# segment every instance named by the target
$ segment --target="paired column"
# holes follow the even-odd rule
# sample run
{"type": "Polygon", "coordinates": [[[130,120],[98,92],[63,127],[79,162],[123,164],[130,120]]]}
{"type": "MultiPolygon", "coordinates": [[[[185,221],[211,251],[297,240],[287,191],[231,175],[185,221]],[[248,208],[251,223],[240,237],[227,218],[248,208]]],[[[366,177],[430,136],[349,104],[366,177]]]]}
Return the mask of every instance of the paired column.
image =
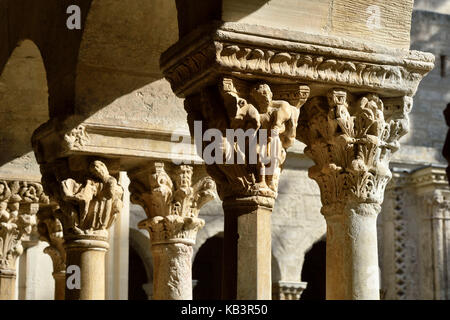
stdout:
{"type": "Polygon", "coordinates": [[[200,208],[207,202],[215,197],[215,184],[200,168],[187,165],[174,165],[170,163],[152,162],[143,170],[128,173],[131,181],[130,187],[131,201],[142,206],[149,218],[140,222],[139,227],[148,230],[150,235],[154,274],[153,279],[153,300],[192,300],[192,264],[193,248],[198,230],[204,226],[204,220],[198,218],[200,208]]]}
{"type": "MultiPolygon", "coordinates": [[[[42,181],[48,195],[59,205],[59,209],[51,213],[43,213],[41,228],[43,235],[48,237],[51,245],[48,251],[57,256],[55,263],[65,250],[66,258],[66,277],[65,300],[103,300],[105,296],[105,253],[108,248],[108,231],[122,207],[123,188],[118,184],[116,175],[111,175],[109,169],[117,167],[112,160],[83,156],[72,156],[66,158],[58,159],[50,163],[41,164],[42,181]],[[61,233],[61,225],[64,242],[62,249],[60,240],[61,233]],[[57,249],[58,253],[51,248],[57,249]]],[[[61,264],[57,265],[53,271],[57,273],[55,280],[59,277],[58,291],[57,296],[61,298],[61,264]]]]}
{"type": "Polygon", "coordinates": [[[16,274],[16,262],[18,257],[23,253],[24,249],[22,245],[22,241],[27,239],[36,224],[36,215],[40,204],[48,204],[48,197],[44,194],[42,186],[38,183],[18,181],[9,181],[1,180],[0,183],[0,300],[11,300],[15,299],[16,274]]]}

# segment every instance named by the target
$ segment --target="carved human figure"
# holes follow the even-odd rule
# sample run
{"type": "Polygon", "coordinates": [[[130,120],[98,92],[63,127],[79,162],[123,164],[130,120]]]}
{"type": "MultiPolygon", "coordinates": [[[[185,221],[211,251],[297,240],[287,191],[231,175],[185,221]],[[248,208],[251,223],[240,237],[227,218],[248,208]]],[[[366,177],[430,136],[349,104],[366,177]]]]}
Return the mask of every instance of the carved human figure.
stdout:
{"type": "Polygon", "coordinates": [[[118,184],[116,179],[110,175],[106,165],[100,161],[96,160],[90,163],[89,168],[90,177],[87,178],[84,184],[78,182],[71,178],[62,181],[63,199],[76,205],[79,207],[79,212],[75,210],[69,213],[70,217],[73,221],[73,231],[77,234],[83,234],[87,230],[107,230],[113,223],[122,206],[122,201],[123,189],[118,184]]]}

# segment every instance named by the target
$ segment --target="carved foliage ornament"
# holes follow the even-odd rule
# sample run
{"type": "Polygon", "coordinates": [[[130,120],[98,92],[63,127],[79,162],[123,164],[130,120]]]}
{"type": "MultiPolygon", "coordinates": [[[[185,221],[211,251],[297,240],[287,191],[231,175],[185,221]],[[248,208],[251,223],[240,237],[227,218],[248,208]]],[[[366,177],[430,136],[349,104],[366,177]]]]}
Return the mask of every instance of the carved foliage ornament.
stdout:
{"type": "Polygon", "coordinates": [[[381,204],[386,185],[392,176],[389,167],[390,156],[399,148],[399,139],[408,132],[409,121],[408,116],[412,106],[412,98],[408,97],[381,99],[376,94],[367,94],[356,99],[344,90],[336,89],[330,91],[327,97],[316,97],[310,100],[302,110],[300,117],[297,137],[306,144],[305,154],[314,160],[315,164],[309,171],[309,176],[318,182],[320,188],[324,214],[338,212],[335,206],[342,206],[352,202],[381,204]]]}
{"type": "Polygon", "coordinates": [[[66,262],[66,253],[63,245],[64,241],[63,234],[63,227],[61,222],[58,218],[62,213],[56,208],[49,206],[40,210],[37,215],[39,222],[37,227],[40,235],[40,240],[48,242],[49,246],[44,249],[44,253],[47,253],[51,257],[53,264],[53,272],[56,273],[65,271],[66,267],[65,260],[66,262]]]}
{"type": "Polygon", "coordinates": [[[47,167],[43,169],[43,176],[42,180],[51,197],[58,203],[60,210],[56,210],[55,214],[62,224],[65,235],[88,235],[93,236],[97,235],[104,236],[106,232],[114,222],[117,215],[122,210],[123,189],[118,183],[115,177],[110,175],[107,167],[104,162],[97,160],[89,161],[86,166],[79,170],[70,170],[65,158],[57,162],[52,164],[51,168],[47,167]]]}
{"type": "Polygon", "coordinates": [[[15,261],[23,252],[22,242],[32,231],[36,223],[35,215],[40,204],[48,204],[50,199],[44,194],[42,185],[38,183],[19,181],[10,181],[0,180],[0,269],[5,270],[15,270],[15,261]]]}
{"type": "Polygon", "coordinates": [[[215,198],[215,182],[209,177],[204,177],[193,184],[193,167],[186,165],[177,166],[175,170],[172,170],[168,173],[165,169],[163,163],[154,163],[152,172],[148,176],[147,187],[143,184],[133,179],[130,185],[131,201],[142,206],[147,214],[148,219],[140,222],[138,227],[148,229],[151,235],[152,243],[163,242],[168,240],[177,241],[185,241],[191,243],[195,240],[196,232],[204,226],[204,221],[198,218],[198,214],[201,207],[209,201],[215,198]]]}
{"type": "Polygon", "coordinates": [[[286,158],[286,149],[293,144],[296,134],[297,123],[300,109],[307,99],[310,91],[308,86],[300,85],[272,85],[262,82],[248,82],[233,78],[223,78],[219,86],[212,86],[202,89],[201,93],[187,98],[185,102],[191,133],[195,134],[196,126],[200,121],[202,126],[203,142],[197,149],[202,151],[202,155],[207,165],[208,172],[214,179],[218,185],[219,194],[222,199],[229,198],[241,198],[257,196],[276,198],[279,177],[282,166],[286,158]],[[208,156],[212,154],[210,149],[213,144],[215,162],[209,161],[208,156]]]}
{"type": "MultiPolygon", "coordinates": [[[[309,44],[300,51],[288,51],[284,48],[277,48],[274,39],[266,39],[273,42],[269,49],[265,46],[255,46],[250,44],[234,43],[222,41],[216,41],[207,45],[199,46],[197,50],[185,50],[179,52],[189,52],[177,63],[163,65],[164,73],[177,94],[183,93],[199,75],[205,76],[214,72],[219,65],[221,72],[238,72],[248,74],[255,74],[272,77],[274,76],[306,82],[316,81],[330,83],[340,86],[356,86],[371,89],[377,89],[382,88],[405,94],[413,94],[423,76],[433,68],[434,57],[423,55],[418,56],[410,55],[404,59],[402,65],[392,65],[392,60],[377,61],[370,59],[350,59],[347,50],[343,57],[336,54],[333,58],[321,52],[324,47],[309,44]]],[[[356,51],[352,54],[360,57],[361,52],[356,51]]]]}

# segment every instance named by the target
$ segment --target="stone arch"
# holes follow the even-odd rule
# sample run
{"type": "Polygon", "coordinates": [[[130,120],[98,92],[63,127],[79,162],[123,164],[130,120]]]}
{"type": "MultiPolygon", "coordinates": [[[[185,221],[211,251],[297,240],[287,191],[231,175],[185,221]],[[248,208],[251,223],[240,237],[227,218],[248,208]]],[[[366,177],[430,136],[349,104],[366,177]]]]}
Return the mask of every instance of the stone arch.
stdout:
{"type": "Polygon", "coordinates": [[[151,253],[151,248],[150,239],[137,229],[129,228],[129,236],[130,246],[138,255],[142,261],[144,265],[146,271],[147,279],[148,283],[143,283],[143,288],[149,298],[152,294],[153,276],[153,261],[151,253]]]}
{"type": "Polygon", "coordinates": [[[195,245],[194,246],[193,260],[194,260],[199,250],[206,241],[211,238],[219,234],[219,233],[223,233],[224,229],[224,224],[223,219],[214,219],[216,220],[208,221],[206,222],[205,227],[198,232],[195,245]]]}
{"type": "Polygon", "coordinates": [[[193,261],[192,273],[194,282],[193,285],[193,299],[198,300],[221,299],[222,281],[223,246],[223,232],[218,232],[213,236],[204,241],[199,249],[195,259],[193,261]]]}
{"type": "Polygon", "coordinates": [[[164,0],[141,0],[127,1],[105,0],[93,0],[87,17],[79,52],[76,76],[76,82],[75,113],[83,118],[97,114],[103,120],[114,117],[114,124],[120,124],[121,118],[129,121],[135,119],[129,114],[130,107],[136,105],[139,111],[132,109],[137,119],[149,118],[151,113],[156,118],[158,111],[165,112],[156,103],[152,105],[152,101],[145,98],[163,87],[169,96],[174,96],[163,78],[159,65],[160,54],[178,40],[178,28],[176,14],[175,2],[164,0]],[[109,110],[101,111],[107,105],[109,110]],[[153,114],[152,109],[159,109],[153,114]]]}
{"type": "MultiPolygon", "coordinates": [[[[0,43],[0,71],[5,65],[16,46],[23,39],[30,39],[40,49],[47,74],[49,98],[48,105],[50,117],[61,117],[73,111],[75,70],[78,54],[78,50],[83,30],[69,30],[66,25],[67,14],[66,9],[71,3],[67,1],[55,0],[38,1],[18,0],[4,0],[0,5],[0,43]]],[[[92,0],[80,0],[76,3],[81,9],[82,27],[92,0]]]]}
{"type": "Polygon", "coordinates": [[[3,178],[20,179],[27,181],[40,181],[40,172],[32,150],[31,139],[34,130],[49,119],[47,74],[41,52],[37,45],[32,40],[26,39],[19,42],[11,54],[0,75],[0,103],[1,107],[0,120],[2,124],[0,128],[0,150],[8,151],[0,153],[0,172],[3,178]]]}

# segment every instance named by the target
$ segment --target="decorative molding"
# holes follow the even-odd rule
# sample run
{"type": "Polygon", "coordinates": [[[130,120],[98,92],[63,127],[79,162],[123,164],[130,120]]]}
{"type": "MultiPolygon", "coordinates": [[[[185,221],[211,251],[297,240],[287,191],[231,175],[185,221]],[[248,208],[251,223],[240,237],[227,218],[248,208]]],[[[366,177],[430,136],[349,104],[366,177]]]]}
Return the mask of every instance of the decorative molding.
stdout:
{"type": "Polygon", "coordinates": [[[72,155],[100,154],[120,156],[122,161],[132,159],[133,166],[144,164],[150,159],[161,159],[161,161],[170,161],[175,160],[188,163],[202,164],[203,160],[198,156],[192,143],[189,131],[169,130],[159,130],[148,128],[139,128],[122,126],[114,124],[106,124],[98,123],[91,119],[81,119],[77,116],[71,116],[63,120],[55,118],[50,120],[41,126],[33,133],[32,144],[38,163],[52,162],[60,158],[72,155]]]}
{"type": "Polygon", "coordinates": [[[215,183],[211,178],[203,174],[195,167],[184,165],[175,166],[168,163],[154,162],[148,164],[145,171],[128,173],[131,181],[130,185],[131,201],[142,206],[147,214],[148,219],[141,221],[138,226],[149,231],[152,244],[167,243],[185,243],[191,245],[195,243],[196,234],[204,225],[204,221],[198,218],[200,208],[209,201],[215,198],[215,183]]]}
{"type": "Polygon", "coordinates": [[[408,298],[407,293],[409,280],[408,274],[406,242],[407,236],[407,222],[404,217],[404,200],[405,192],[402,188],[396,187],[387,191],[387,194],[391,201],[392,209],[393,228],[394,245],[393,243],[394,251],[394,261],[395,295],[397,300],[403,300],[408,298]]]}
{"type": "Polygon", "coordinates": [[[381,100],[376,94],[368,94],[357,97],[352,95],[343,89],[336,89],[329,91],[327,97],[318,96],[312,99],[306,103],[300,116],[297,134],[297,138],[306,144],[305,154],[315,161],[315,165],[309,169],[309,176],[317,182],[321,190],[322,208],[322,214],[331,215],[343,212],[341,209],[351,203],[372,203],[379,206],[383,201],[385,188],[392,175],[389,169],[389,163],[392,153],[398,150],[399,146],[398,140],[408,132],[408,115],[412,106],[412,99],[408,97],[381,100]]]}
{"type": "Polygon", "coordinates": [[[434,59],[432,55],[414,51],[404,52],[393,51],[379,54],[370,52],[368,47],[355,49],[340,48],[334,43],[328,47],[315,43],[309,43],[300,36],[294,41],[280,38],[280,31],[276,37],[246,33],[236,28],[214,26],[202,32],[193,33],[166,51],[161,57],[161,68],[176,94],[182,96],[187,96],[197,90],[197,83],[202,82],[202,86],[215,81],[218,75],[239,73],[242,78],[276,79],[291,83],[323,83],[334,86],[357,87],[369,91],[376,92],[381,89],[394,95],[413,95],[417,89],[419,82],[434,67],[434,59]]]}

